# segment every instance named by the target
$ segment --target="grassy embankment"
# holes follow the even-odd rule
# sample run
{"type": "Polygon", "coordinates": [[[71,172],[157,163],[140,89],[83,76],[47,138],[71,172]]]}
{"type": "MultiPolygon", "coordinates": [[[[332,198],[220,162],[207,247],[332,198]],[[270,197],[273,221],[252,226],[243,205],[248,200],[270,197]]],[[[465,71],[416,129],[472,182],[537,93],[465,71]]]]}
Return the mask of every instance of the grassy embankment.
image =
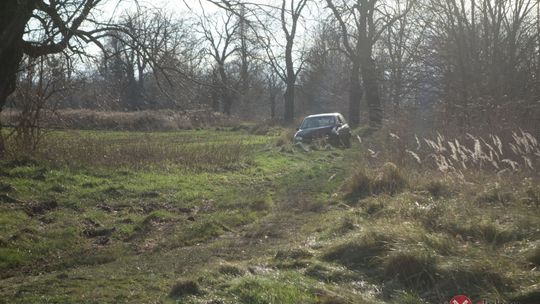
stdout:
{"type": "Polygon", "coordinates": [[[276,135],[253,135],[246,132],[200,130],[165,133],[82,132],[52,132],[47,135],[40,150],[32,159],[4,160],[0,168],[0,303],[102,303],[106,302],[155,303],[443,303],[455,294],[537,303],[540,291],[540,211],[540,188],[537,177],[526,177],[524,171],[497,175],[478,171],[457,176],[400,164],[401,168],[373,158],[364,146],[357,143],[351,150],[321,149],[307,151],[282,144],[285,140],[276,135]]]}

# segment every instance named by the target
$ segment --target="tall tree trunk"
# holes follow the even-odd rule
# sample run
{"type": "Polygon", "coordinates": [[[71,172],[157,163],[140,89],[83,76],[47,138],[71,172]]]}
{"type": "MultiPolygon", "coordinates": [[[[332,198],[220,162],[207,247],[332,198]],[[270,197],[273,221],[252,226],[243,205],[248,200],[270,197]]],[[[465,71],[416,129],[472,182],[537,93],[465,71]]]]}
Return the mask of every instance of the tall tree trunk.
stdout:
{"type": "Polygon", "coordinates": [[[296,74],[295,74],[293,61],[292,56],[293,38],[289,37],[287,43],[285,51],[286,73],[286,90],[284,96],[284,119],[285,123],[290,124],[294,123],[294,114],[295,92],[296,74]]]}
{"type": "Polygon", "coordinates": [[[353,64],[352,64],[350,73],[349,96],[349,124],[353,127],[357,127],[360,122],[360,105],[362,98],[363,92],[360,80],[360,64],[358,60],[353,60],[353,64]]]}
{"type": "MultiPolygon", "coordinates": [[[[35,0],[2,0],[0,3],[0,114],[4,106],[9,95],[14,92],[16,85],[16,77],[23,54],[22,46],[24,29],[31,16],[32,11],[35,6],[35,0]]],[[[5,148],[3,138],[0,133],[0,157],[4,154],[5,148]]]]}
{"type": "Polygon", "coordinates": [[[241,62],[240,71],[240,75],[241,85],[240,85],[242,104],[248,104],[249,100],[247,97],[249,86],[249,57],[248,43],[246,27],[246,10],[244,5],[242,4],[240,9],[239,20],[240,56],[241,62]]]}
{"type": "Polygon", "coordinates": [[[221,94],[223,106],[223,113],[230,116],[232,107],[233,99],[231,92],[231,90],[229,87],[228,78],[225,70],[224,63],[225,62],[220,62],[218,70],[220,75],[221,85],[221,94]]]}
{"type": "Polygon", "coordinates": [[[240,71],[241,87],[240,85],[242,103],[245,104],[249,103],[249,99],[247,97],[248,92],[250,84],[249,83],[249,74],[248,76],[249,63],[248,59],[247,46],[245,40],[246,40],[244,36],[242,36],[241,39],[241,64],[240,71]]]}
{"type": "Polygon", "coordinates": [[[362,66],[361,70],[364,86],[365,92],[365,96],[367,103],[368,108],[369,126],[377,129],[381,127],[382,125],[383,112],[380,98],[376,67],[374,60],[369,56],[365,56],[362,60],[362,66]]]}
{"type": "Polygon", "coordinates": [[[228,87],[223,87],[222,99],[223,103],[223,113],[229,116],[231,114],[232,104],[232,97],[231,95],[228,87]]]}
{"type": "Polygon", "coordinates": [[[285,123],[290,124],[294,123],[294,105],[295,93],[294,80],[292,81],[287,81],[286,88],[284,95],[284,119],[285,123]]]}
{"type": "Polygon", "coordinates": [[[211,98],[211,102],[212,110],[215,112],[219,112],[219,91],[218,93],[220,83],[218,77],[218,76],[215,70],[213,70],[212,75],[212,86],[210,90],[211,98]]]}
{"type": "Polygon", "coordinates": [[[212,105],[212,111],[217,112],[219,112],[219,97],[217,93],[217,89],[213,89],[213,92],[211,94],[212,102],[211,107],[212,105]]]}
{"type": "Polygon", "coordinates": [[[360,52],[358,55],[360,60],[361,71],[365,96],[367,102],[368,112],[369,126],[378,130],[382,125],[383,112],[379,93],[379,89],[377,73],[375,62],[372,57],[374,42],[370,30],[373,30],[373,13],[375,9],[376,0],[372,0],[363,3],[360,7],[360,17],[358,31],[358,38],[357,47],[360,52]]]}
{"type": "Polygon", "coordinates": [[[275,91],[271,91],[270,94],[269,98],[270,106],[271,118],[273,121],[275,117],[276,99],[276,95],[275,91]]]}

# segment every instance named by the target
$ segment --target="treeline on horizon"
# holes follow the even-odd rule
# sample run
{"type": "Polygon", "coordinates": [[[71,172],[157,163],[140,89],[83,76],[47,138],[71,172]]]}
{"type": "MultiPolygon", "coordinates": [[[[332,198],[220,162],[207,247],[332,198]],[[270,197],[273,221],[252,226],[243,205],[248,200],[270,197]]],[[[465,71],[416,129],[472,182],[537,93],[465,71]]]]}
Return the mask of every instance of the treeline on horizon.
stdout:
{"type": "MultiPolygon", "coordinates": [[[[269,119],[290,122],[306,114],[329,111],[341,111],[354,126],[367,125],[377,128],[385,124],[396,125],[417,130],[439,128],[461,131],[473,128],[490,132],[521,127],[538,134],[540,111],[540,3],[532,0],[416,0],[300,1],[275,1],[270,5],[249,4],[244,1],[212,1],[220,8],[213,13],[194,9],[183,15],[173,14],[164,9],[144,8],[123,12],[114,22],[116,26],[98,39],[101,51],[89,53],[86,44],[68,48],[62,53],[31,57],[26,55],[17,77],[18,89],[8,100],[7,107],[31,113],[48,109],[92,109],[105,111],[172,110],[208,109],[245,120],[269,119]]],[[[38,30],[35,34],[29,29],[28,35],[43,35],[38,30]]]]}

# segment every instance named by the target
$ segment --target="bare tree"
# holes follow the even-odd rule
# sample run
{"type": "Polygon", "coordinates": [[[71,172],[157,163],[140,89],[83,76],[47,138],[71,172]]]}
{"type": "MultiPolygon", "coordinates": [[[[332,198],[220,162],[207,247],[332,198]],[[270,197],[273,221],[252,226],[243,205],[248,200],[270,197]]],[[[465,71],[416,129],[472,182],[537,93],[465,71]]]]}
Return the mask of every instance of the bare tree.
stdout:
{"type": "Polygon", "coordinates": [[[244,103],[248,101],[246,97],[247,92],[249,88],[249,61],[250,53],[249,48],[250,40],[248,36],[250,26],[246,10],[245,5],[241,5],[240,10],[238,17],[238,27],[240,62],[240,83],[241,81],[240,90],[242,99],[244,99],[244,103]]]}
{"type": "Polygon", "coordinates": [[[276,117],[276,100],[278,96],[283,90],[283,88],[280,77],[272,70],[267,72],[266,77],[267,88],[268,94],[268,98],[270,109],[270,116],[273,121],[276,117]]]}
{"type": "Polygon", "coordinates": [[[248,10],[261,28],[256,30],[253,25],[250,25],[259,42],[267,55],[267,61],[270,66],[279,77],[286,85],[284,96],[284,121],[291,124],[294,120],[295,88],[296,82],[298,75],[301,71],[303,62],[302,58],[296,58],[294,54],[298,28],[303,11],[310,1],[308,0],[282,0],[280,6],[274,6],[270,4],[264,4],[235,0],[206,0],[242,18],[244,18],[248,10]],[[280,30],[278,35],[272,25],[273,21],[278,21],[280,30]],[[259,15],[263,15],[269,18],[263,18],[259,15]]]}
{"type": "Polygon", "coordinates": [[[220,94],[223,106],[223,112],[230,116],[234,97],[234,89],[226,69],[227,60],[238,50],[234,42],[241,23],[235,22],[235,14],[230,11],[225,11],[225,14],[221,15],[207,16],[203,11],[203,15],[199,17],[198,27],[199,27],[207,45],[206,53],[212,58],[216,65],[216,71],[219,76],[220,94]]]}
{"type": "Polygon", "coordinates": [[[12,100],[12,106],[18,110],[18,114],[15,119],[14,129],[9,135],[14,137],[14,141],[17,145],[17,151],[29,153],[34,152],[37,148],[42,137],[43,131],[41,121],[45,113],[51,115],[65,96],[65,93],[73,88],[73,84],[69,78],[71,67],[67,58],[62,55],[49,55],[36,58],[25,57],[23,61],[21,74],[19,73],[18,86],[12,100]]]}
{"type": "MultiPolygon", "coordinates": [[[[289,7],[286,0],[282,0],[282,4],[280,10],[280,16],[281,28],[285,37],[284,59],[285,67],[279,61],[272,48],[273,47],[269,39],[265,48],[268,55],[270,65],[284,82],[286,86],[284,96],[284,121],[287,123],[292,123],[294,119],[295,88],[297,77],[302,68],[302,61],[296,68],[293,56],[293,50],[299,22],[302,12],[308,2],[307,0],[300,0],[296,4],[294,0],[290,0],[289,7]]],[[[269,37],[273,37],[275,42],[275,36],[269,34],[269,37]]]]}
{"type": "Polygon", "coordinates": [[[109,71],[118,74],[111,80],[121,87],[114,87],[114,92],[120,95],[121,104],[127,109],[138,110],[159,106],[156,97],[148,98],[146,82],[153,78],[152,84],[159,86],[159,93],[172,100],[171,106],[175,104],[176,100],[169,91],[168,82],[174,82],[174,86],[181,86],[182,82],[178,79],[173,79],[178,69],[190,71],[193,67],[187,67],[193,63],[193,55],[188,50],[193,48],[192,38],[182,20],[176,20],[170,15],[158,9],[142,9],[123,14],[118,23],[122,29],[112,31],[104,50],[104,64],[114,71],[109,71]]]}
{"type": "MultiPolygon", "coordinates": [[[[82,52],[78,42],[93,42],[100,44],[96,37],[107,29],[102,23],[100,28],[88,29],[83,29],[82,24],[90,21],[92,12],[103,0],[53,0],[49,1],[39,0],[5,0],[0,2],[0,64],[1,68],[0,73],[0,111],[4,107],[7,97],[16,89],[16,75],[19,69],[24,54],[34,58],[48,54],[58,53],[68,48],[75,52],[82,52]]],[[[0,135],[0,153],[5,149],[0,135]]]]}
{"type": "Polygon", "coordinates": [[[369,123],[371,127],[378,128],[382,125],[382,107],[379,92],[379,85],[377,69],[373,56],[373,47],[380,38],[385,29],[408,13],[412,5],[413,0],[401,14],[389,16],[381,6],[386,5],[378,0],[344,0],[339,2],[334,0],[327,0],[326,2],[341,29],[341,37],[343,41],[343,49],[351,61],[349,107],[349,118],[351,125],[355,126],[359,125],[359,113],[361,97],[364,93],[367,101],[369,116],[369,123]],[[362,77],[364,92],[360,84],[360,72],[362,77]]]}
{"type": "Polygon", "coordinates": [[[398,115],[401,106],[405,100],[413,98],[413,94],[417,85],[418,72],[417,69],[417,64],[418,47],[425,39],[425,27],[419,26],[414,19],[418,16],[417,12],[412,11],[408,14],[403,14],[403,10],[408,9],[410,0],[395,0],[394,5],[387,8],[393,12],[386,15],[390,18],[394,15],[404,15],[386,28],[381,40],[384,54],[381,59],[384,65],[386,88],[386,95],[395,115],[398,115]]]}
{"type": "Polygon", "coordinates": [[[301,103],[307,107],[303,110],[310,113],[319,112],[337,111],[347,113],[349,104],[347,98],[349,87],[349,77],[350,61],[341,49],[340,29],[333,20],[326,20],[322,16],[321,21],[316,28],[312,31],[314,35],[310,38],[311,44],[305,55],[305,66],[300,76],[299,82],[301,83],[302,98],[306,100],[301,103]]]}
{"type": "Polygon", "coordinates": [[[496,0],[432,0],[425,2],[423,12],[425,22],[428,47],[432,55],[423,58],[431,57],[431,61],[422,64],[434,66],[444,86],[442,98],[445,102],[445,116],[448,123],[456,123],[463,129],[470,127],[472,123],[490,125],[499,124],[511,115],[519,116],[521,120],[534,122],[538,108],[535,103],[534,59],[537,53],[535,47],[538,36],[538,27],[534,19],[535,10],[540,4],[533,0],[518,0],[514,1],[496,0]],[[497,124],[493,119],[500,114],[497,124]]]}

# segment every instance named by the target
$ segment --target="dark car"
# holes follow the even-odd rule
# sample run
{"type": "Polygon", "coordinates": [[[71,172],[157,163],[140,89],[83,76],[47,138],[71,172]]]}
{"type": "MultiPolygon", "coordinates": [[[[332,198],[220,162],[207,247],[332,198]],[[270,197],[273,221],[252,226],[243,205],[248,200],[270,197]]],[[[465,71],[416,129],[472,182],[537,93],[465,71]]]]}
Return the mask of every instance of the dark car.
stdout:
{"type": "Polygon", "coordinates": [[[305,117],[301,125],[297,130],[293,138],[293,142],[297,143],[298,142],[309,143],[316,139],[320,139],[323,138],[328,140],[333,145],[342,145],[346,147],[351,147],[351,131],[349,126],[342,115],[339,113],[325,113],[323,114],[318,114],[305,117]]]}

